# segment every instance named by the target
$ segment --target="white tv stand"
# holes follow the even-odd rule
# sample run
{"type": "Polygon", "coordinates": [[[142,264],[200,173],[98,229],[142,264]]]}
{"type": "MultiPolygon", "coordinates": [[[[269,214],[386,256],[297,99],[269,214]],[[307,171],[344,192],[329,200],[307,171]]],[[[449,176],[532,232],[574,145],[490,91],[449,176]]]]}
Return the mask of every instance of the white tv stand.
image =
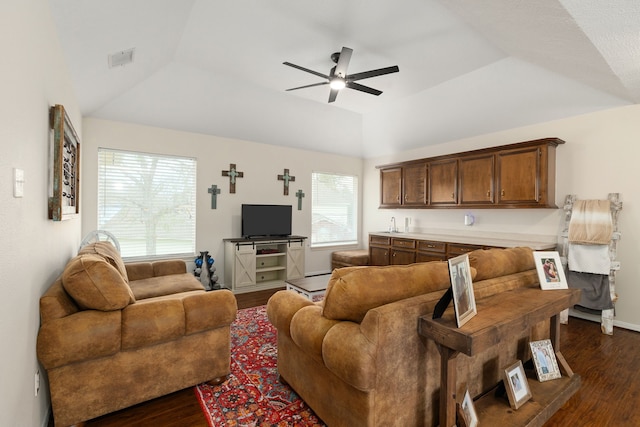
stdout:
{"type": "Polygon", "coordinates": [[[225,245],[224,256],[224,284],[235,293],[244,293],[281,287],[285,287],[285,280],[300,278],[304,278],[305,244],[306,237],[300,236],[281,237],[231,238],[223,239],[225,245]]]}

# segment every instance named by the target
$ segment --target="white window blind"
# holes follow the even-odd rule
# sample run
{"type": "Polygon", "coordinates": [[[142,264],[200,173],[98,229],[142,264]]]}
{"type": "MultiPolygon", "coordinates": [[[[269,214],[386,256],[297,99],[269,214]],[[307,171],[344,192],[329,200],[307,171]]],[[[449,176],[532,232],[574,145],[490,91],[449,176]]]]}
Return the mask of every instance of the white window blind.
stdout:
{"type": "Polygon", "coordinates": [[[316,246],[357,243],[357,235],[358,225],[357,220],[358,180],[357,176],[334,174],[330,173],[312,172],[312,228],[311,245],[316,246]]]}
{"type": "Polygon", "coordinates": [[[169,156],[105,149],[98,150],[98,228],[111,232],[119,241],[121,248],[121,256],[131,258],[149,258],[172,255],[181,256],[195,254],[195,241],[196,207],[195,198],[196,176],[196,160],[192,158],[169,156]]]}

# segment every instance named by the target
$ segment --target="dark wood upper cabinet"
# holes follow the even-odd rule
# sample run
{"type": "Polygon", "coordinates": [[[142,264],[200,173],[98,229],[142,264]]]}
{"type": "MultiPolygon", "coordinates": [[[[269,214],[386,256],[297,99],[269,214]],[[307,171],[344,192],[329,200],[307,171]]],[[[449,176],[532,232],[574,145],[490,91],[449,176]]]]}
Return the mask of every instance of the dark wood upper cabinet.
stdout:
{"type": "Polygon", "coordinates": [[[427,202],[427,163],[416,163],[403,166],[403,197],[402,204],[406,206],[417,206],[424,207],[427,202]]]}
{"type": "Polygon", "coordinates": [[[381,208],[467,208],[471,207],[486,208],[556,208],[555,201],[556,147],[565,142],[557,138],[545,138],[530,141],[435,157],[379,166],[381,179],[381,208]]]}
{"type": "Polygon", "coordinates": [[[383,169],[380,174],[381,180],[381,194],[380,201],[381,199],[380,207],[398,207],[401,205],[402,183],[402,167],[394,167],[396,168],[383,169]]]}
{"type": "Polygon", "coordinates": [[[457,170],[458,163],[457,159],[448,159],[448,160],[429,162],[429,200],[431,206],[440,205],[455,206],[457,203],[457,170]]]}
{"type": "Polygon", "coordinates": [[[478,156],[471,156],[459,159],[459,178],[459,199],[461,205],[492,205],[495,201],[494,180],[495,172],[495,156],[491,153],[478,156]]]}

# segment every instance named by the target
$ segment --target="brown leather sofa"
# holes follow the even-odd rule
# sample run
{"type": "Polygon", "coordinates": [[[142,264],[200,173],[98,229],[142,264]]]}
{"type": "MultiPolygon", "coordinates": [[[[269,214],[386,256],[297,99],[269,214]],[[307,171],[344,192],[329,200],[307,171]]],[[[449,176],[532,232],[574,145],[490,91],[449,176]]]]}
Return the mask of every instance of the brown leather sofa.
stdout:
{"type": "Polygon", "coordinates": [[[235,318],[237,309],[236,297],[228,290],[206,292],[198,280],[187,272],[185,261],[171,260],[146,263],[124,264],[115,248],[109,242],[97,242],[83,248],[66,266],[62,274],[40,298],[41,325],[37,341],[38,358],[47,372],[55,425],[68,426],[197,384],[210,381],[222,382],[230,372],[230,325],[235,318]]]}
{"type": "MultiPolygon", "coordinates": [[[[267,305],[268,317],[278,330],[278,369],[282,380],[290,385],[329,427],[382,426],[436,426],[440,383],[440,358],[435,344],[418,335],[418,317],[434,312],[434,307],[450,284],[447,262],[429,262],[402,266],[368,267],[350,267],[334,270],[323,302],[315,303],[293,292],[280,291],[272,296],[267,305]]],[[[539,287],[531,248],[526,248],[477,250],[469,254],[476,300],[520,287],[539,287]]],[[[491,388],[500,381],[502,368],[517,359],[525,359],[527,333],[512,341],[496,343],[496,348],[473,357],[458,355],[458,385],[467,384],[471,395],[477,395],[491,388]]],[[[534,327],[532,339],[548,337],[548,321],[534,327]]]]}

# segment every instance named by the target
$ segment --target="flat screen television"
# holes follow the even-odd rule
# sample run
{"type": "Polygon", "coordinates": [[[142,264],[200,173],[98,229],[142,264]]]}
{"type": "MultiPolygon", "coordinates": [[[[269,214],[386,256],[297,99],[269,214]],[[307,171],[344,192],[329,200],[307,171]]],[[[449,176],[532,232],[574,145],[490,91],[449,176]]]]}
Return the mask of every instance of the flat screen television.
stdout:
{"type": "Polygon", "coordinates": [[[292,229],[292,205],[286,205],[248,204],[242,204],[241,219],[241,232],[243,238],[258,237],[282,237],[291,235],[292,229]]]}

